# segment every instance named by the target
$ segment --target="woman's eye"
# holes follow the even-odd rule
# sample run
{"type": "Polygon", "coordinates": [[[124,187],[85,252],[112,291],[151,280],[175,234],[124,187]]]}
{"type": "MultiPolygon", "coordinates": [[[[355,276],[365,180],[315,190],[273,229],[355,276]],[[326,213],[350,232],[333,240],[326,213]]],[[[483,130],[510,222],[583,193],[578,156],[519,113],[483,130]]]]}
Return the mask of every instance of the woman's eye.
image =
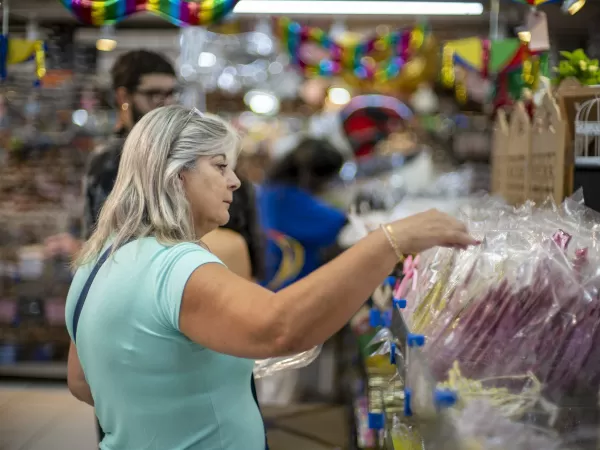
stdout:
{"type": "Polygon", "coordinates": [[[219,164],[218,166],[221,171],[223,172],[227,169],[228,165],[226,164],[219,164]]]}

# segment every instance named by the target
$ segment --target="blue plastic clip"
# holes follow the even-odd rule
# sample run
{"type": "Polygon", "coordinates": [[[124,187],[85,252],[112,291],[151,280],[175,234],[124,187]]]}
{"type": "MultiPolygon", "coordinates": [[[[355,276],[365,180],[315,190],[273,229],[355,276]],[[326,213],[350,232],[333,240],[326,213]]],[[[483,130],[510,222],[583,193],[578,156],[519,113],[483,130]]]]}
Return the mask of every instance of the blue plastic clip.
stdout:
{"type": "Polygon", "coordinates": [[[438,409],[442,409],[449,408],[453,406],[457,403],[458,399],[456,392],[449,390],[434,390],[434,396],[433,400],[435,405],[438,409]]]}
{"type": "Polygon", "coordinates": [[[397,278],[394,276],[388,276],[385,281],[385,284],[389,285],[390,287],[394,288],[394,287],[396,283],[397,278]]]}
{"type": "Polygon", "coordinates": [[[405,395],[404,400],[404,415],[407,417],[412,417],[413,415],[412,409],[411,406],[412,392],[410,389],[406,388],[404,392],[405,395]]]}
{"type": "Polygon", "coordinates": [[[423,347],[425,344],[425,337],[424,335],[416,334],[409,333],[407,336],[407,343],[408,347],[423,347]]]}
{"type": "Polygon", "coordinates": [[[380,413],[373,413],[369,412],[368,415],[368,425],[369,429],[376,430],[380,430],[384,428],[385,423],[385,419],[384,414],[380,413]]]}
{"type": "Polygon", "coordinates": [[[380,310],[376,308],[372,308],[370,311],[369,321],[370,325],[372,328],[376,328],[382,325],[382,319],[380,310]]]}
{"type": "Polygon", "coordinates": [[[407,306],[407,300],[405,299],[398,299],[394,298],[393,300],[393,304],[394,308],[405,309],[407,306]]]}
{"type": "Polygon", "coordinates": [[[387,327],[385,328],[390,328],[392,323],[392,312],[390,309],[389,311],[385,311],[381,314],[381,318],[382,326],[387,327]]]}
{"type": "Polygon", "coordinates": [[[396,363],[396,345],[393,341],[390,346],[390,364],[395,365],[396,363]]]}

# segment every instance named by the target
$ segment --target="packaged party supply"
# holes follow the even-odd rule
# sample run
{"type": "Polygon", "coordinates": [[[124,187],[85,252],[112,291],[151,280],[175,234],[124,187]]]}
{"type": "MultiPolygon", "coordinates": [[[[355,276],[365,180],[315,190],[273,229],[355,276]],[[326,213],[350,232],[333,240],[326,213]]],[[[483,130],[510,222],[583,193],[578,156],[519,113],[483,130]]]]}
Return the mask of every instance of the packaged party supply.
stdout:
{"type": "MultiPolygon", "coordinates": [[[[585,207],[576,195],[558,206],[548,202],[540,207],[529,203],[517,209],[494,203],[493,199],[480,198],[462,210],[462,216],[475,236],[483,241],[482,245],[465,250],[434,249],[421,255],[417,269],[419,274],[415,289],[408,291],[405,315],[412,331],[424,334],[428,340],[422,351],[422,359],[440,388],[451,389],[458,394],[457,411],[476,411],[473,402],[484,401],[493,413],[507,422],[496,421],[497,437],[479,448],[571,448],[572,441],[585,440],[593,421],[595,405],[590,406],[586,399],[594,398],[600,379],[600,301],[600,253],[598,243],[599,216],[585,207]],[[542,440],[553,432],[559,432],[562,447],[553,447],[559,439],[542,440]],[[544,432],[531,434],[529,426],[540,427],[544,432]],[[509,439],[511,433],[520,438],[509,439]]],[[[483,423],[478,433],[487,436],[483,423]]],[[[480,422],[464,419],[466,423],[476,424],[480,422]]],[[[411,357],[407,371],[414,365],[411,357]]]]}

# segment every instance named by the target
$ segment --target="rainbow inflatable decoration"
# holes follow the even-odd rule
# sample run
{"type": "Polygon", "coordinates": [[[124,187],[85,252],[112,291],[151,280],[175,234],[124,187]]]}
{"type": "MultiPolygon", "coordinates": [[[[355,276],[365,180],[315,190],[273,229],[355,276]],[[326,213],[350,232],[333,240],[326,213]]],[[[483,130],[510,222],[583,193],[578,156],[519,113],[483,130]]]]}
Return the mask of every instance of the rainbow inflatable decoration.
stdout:
{"type": "Polygon", "coordinates": [[[192,26],[206,26],[219,22],[233,10],[239,0],[203,0],[199,1],[169,0],[61,0],[62,4],[81,22],[88,25],[98,26],[115,24],[132,15],[142,12],[150,12],[166,20],[179,27],[192,26]]]}
{"type": "Polygon", "coordinates": [[[562,0],[513,0],[513,2],[528,5],[534,7],[540,6],[553,3],[557,3],[561,1],[562,0]]]}

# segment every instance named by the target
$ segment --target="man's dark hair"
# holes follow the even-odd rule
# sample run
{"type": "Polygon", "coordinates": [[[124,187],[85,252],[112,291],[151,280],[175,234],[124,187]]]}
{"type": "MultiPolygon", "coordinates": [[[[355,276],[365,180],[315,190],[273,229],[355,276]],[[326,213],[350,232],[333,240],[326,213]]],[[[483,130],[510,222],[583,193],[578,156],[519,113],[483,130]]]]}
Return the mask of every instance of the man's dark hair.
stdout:
{"type": "Polygon", "coordinates": [[[344,159],[341,153],[326,141],[308,138],[300,142],[295,149],[287,155],[272,168],[268,177],[268,182],[275,184],[283,184],[296,186],[315,194],[319,191],[336,176],[344,163],[344,159]]]}
{"type": "Polygon", "coordinates": [[[157,74],[162,74],[175,76],[175,71],[173,65],[164,57],[157,53],[145,50],[135,50],[123,54],[117,59],[111,71],[113,90],[124,86],[129,92],[133,92],[139,86],[141,79],[144,75],[157,74]]]}
{"type": "Polygon", "coordinates": [[[230,220],[224,227],[240,234],[244,239],[248,247],[252,272],[252,276],[259,281],[265,277],[265,249],[263,232],[258,219],[257,204],[254,187],[252,183],[240,177],[241,183],[240,188],[233,193],[233,201],[229,210],[230,216],[230,220]]]}

